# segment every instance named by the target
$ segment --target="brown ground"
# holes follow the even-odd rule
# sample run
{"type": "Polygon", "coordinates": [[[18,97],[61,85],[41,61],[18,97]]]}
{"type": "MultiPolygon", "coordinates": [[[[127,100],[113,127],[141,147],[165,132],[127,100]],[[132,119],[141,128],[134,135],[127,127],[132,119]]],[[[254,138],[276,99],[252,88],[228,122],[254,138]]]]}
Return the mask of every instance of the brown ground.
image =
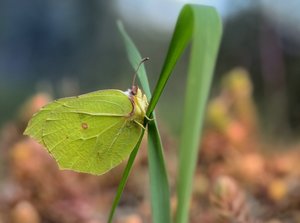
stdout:
{"type": "MultiPolygon", "coordinates": [[[[234,222],[247,223],[253,222],[286,223],[300,222],[300,151],[297,145],[274,150],[274,146],[262,142],[255,112],[255,107],[251,99],[251,87],[244,70],[235,70],[224,80],[221,93],[209,102],[206,126],[203,137],[199,159],[194,181],[190,213],[190,223],[234,222]]],[[[48,101],[47,96],[43,95],[37,95],[22,107],[20,115],[13,121],[2,127],[0,142],[0,223],[10,222],[15,223],[98,223],[105,222],[125,164],[118,167],[103,176],[94,176],[67,171],[58,170],[57,165],[45,150],[34,141],[21,134],[33,112],[48,101]]],[[[138,156],[115,217],[115,222],[132,223],[151,222],[151,210],[149,200],[149,184],[147,162],[147,154],[144,142],[138,156]]],[[[177,162],[176,156],[177,142],[167,131],[163,129],[162,138],[164,143],[169,176],[170,180],[172,214],[176,209],[175,182],[177,162]]]]}

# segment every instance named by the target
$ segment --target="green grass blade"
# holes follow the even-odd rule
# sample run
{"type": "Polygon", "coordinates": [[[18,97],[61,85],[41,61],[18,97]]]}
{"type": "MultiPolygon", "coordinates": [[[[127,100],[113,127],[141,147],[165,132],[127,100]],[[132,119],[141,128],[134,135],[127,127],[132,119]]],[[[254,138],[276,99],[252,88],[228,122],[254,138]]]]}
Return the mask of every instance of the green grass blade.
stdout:
{"type": "MultiPolygon", "coordinates": [[[[186,92],[185,100],[184,113],[179,151],[179,164],[178,183],[177,187],[178,191],[178,204],[176,216],[176,223],[183,223],[188,222],[188,213],[192,188],[192,182],[197,160],[199,144],[208,94],[210,89],[213,71],[221,36],[221,21],[216,11],[211,7],[191,5],[187,5],[182,10],[180,18],[185,22],[188,27],[192,27],[192,42],[186,92]]],[[[180,35],[181,32],[185,32],[185,26],[176,27],[177,32],[174,33],[180,35]]]]}
{"type": "MultiPolygon", "coordinates": [[[[135,45],[125,30],[123,25],[120,20],[119,22],[118,20],[117,24],[120,32],[123,38],[125,45],[128,57],[131,64],[134,70],[136,70],[138,66],[139,63],[141,62],[142,58],[140,54],[135,45]]],[[[144,64],[142,64],[139,69],[137,74],[142,86],[142,88],[148,99],[152,98],[151,97],[151,93],[147,76],[144,64]]]]}
{"type": "Polygon", "coordinates": [[[176,25],[169,48],[159,79],[155,88],[148,108],[147,115],[149,116],[152,112],[156,105],[170,75],[177,61],[182,54],[182,53],[187,46],[191,39],[193,28],[191,23],[192,17],[190,13],[188,13],[186,9],[183,9],[180,14],[178,19],[176,25]]]}
{"type": "MultiPolygon", "coordinates": [[[[166,169],[164,161],[163,147],[162,146],[160,137],[156,122],[157,121],[153,121],[148,123],[148,154],[149,166],[150,182],[152,214],[153,222],[156,223],[171,223],[170,204],[170,195],[169,186],[166,169]]],[[[155,116],[155,114],[152,115],[155,116]]]]}
{"type": "MultiPolygon", "coordinates": [[[[148,153],[149,167],[150,183],[151,197],[152,217],[154,223],[160,223],[162,222],[167,223],[171,223],[170,210],[170,196],[169,187],[165,165],[163,155],[163,150],[159,133],[155,119],[148,124],[148,153]]],[[[119,21],[118,25],[124,39],[129,59],[134,69],[142,59],[135,45],[126,32],[124,28],[119,21]]],[[[138,70],[138,76],[141,83],[143,89],[147,97],[151,98],[150,88],[144,65],[138,70]]],[[[155,117],[154,113],[151,117],[155,117]]]]}
{"type": "Polygon", "coordinates": [[[131,153],[128,161],[123,173],[122,178],[118,186],[117,192],[114,199],[110,212],[108,220],[108,223],[111,223],[113,219],[114,214],[122,195],[124,189],[126,185],[127,180],[131,171],[131,169],[138,151],[144,134],[144,129],[142,133],[142,134],[137,144],[134,149],[131,153]]]}
{"type": "MultiPolygon", "coordinates": [[[[164,162],[162,146],[159,134],[155,120],[150,122],[148,126],[148,143],[149,145],[148,150],[149,168],[150,182],[151,198],[153,221],[155,223],[160,223],[162,222],[167,223],[171,222],[170,212],[169,193],[169,187],[166,170],[164,162]]],[[[125,169],[120,183],[118,188],[117,193],[112,206],[109,218],[109,222],[111,222],[116,208],[118,204],[127,181],[134,160],[140,144],[140,141],[131,154],[129,160],[125,169]]],[[[118,27],[122,35],[126,48],[129,59],[134,69],[136,68],[138,64],[141,60],[140,54],[132,41],[126,32],[121,22],[118,22],[118,27]]],[[[138,72],[138,76],[141,83],[143,89],[147,97],[151,98],[150,88],[144,65],[142,65],[138,72]]]]}
{"type": "Polygon", "coordinates": [[[148,108],[147,115],[150,115],[156,105],[168,79],[177,61],[188,44],[192,41],[186,93],[185,100],[184,115],[182,125],[182,129],[179,152],[178,195],[178,204],[176,218],[176,223],[184,223],[188,221],[188,214],[191,192],[192,181],[198,155],[198,150],[204,115],[205,107],[211,83],[212,76],[222,31],[222,27],[220,19],[214,8],[206,6],[194,5],[187,5],[181,10],[163,67],[148,108]]]}

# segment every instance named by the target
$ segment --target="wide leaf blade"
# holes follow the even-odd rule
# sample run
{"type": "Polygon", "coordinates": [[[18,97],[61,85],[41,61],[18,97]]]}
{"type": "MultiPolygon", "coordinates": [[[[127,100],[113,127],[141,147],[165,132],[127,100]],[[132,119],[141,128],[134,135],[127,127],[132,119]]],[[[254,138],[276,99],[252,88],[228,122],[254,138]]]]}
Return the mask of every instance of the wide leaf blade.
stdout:
{"type": "Polygon", "coordinates": [[[188,4],[184,6],[179,15],[169,48],[159,79],[153,93],[147,112],[148,117],[151,114],[157,103],[176,63],[189,43],[192,42],[191,49],[190,60],[186,90],[184,112],[179,152],[179,163],[178,184],[177,188],[178,192],[178,204],[176,218],[176,223],[184,223],[188,221],[188,213],[192,186],[192,181],[198,155],[198,150],[199,146],[205,108],[211,84],[212,76],[222,31],[222,26],[221,21],[216,10],[212,7],[188,4]]]}

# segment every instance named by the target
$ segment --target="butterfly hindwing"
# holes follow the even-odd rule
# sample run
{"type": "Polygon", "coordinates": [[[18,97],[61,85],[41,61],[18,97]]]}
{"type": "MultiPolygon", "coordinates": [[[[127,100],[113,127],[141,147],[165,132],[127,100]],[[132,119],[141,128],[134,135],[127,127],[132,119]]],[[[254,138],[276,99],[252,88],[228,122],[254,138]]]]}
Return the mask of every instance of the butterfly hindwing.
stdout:
{"type": "Polygon", "coordinates": [[[123,161],[130,153],[136,144],[142,132],[142,128],[130,119],[130,115],[133,109],[132,103],[127,95],[121,91],[117,90],[106,90],[89,93],[80,96],[69,98],[64,98],[53,102],[42,109],[29,124],[28,129],[25,133],[35,138],[44,145],[56,160],[61,168],[65,169],[69,169],[96,174],[101,174],[109,170],[123,161]]]}

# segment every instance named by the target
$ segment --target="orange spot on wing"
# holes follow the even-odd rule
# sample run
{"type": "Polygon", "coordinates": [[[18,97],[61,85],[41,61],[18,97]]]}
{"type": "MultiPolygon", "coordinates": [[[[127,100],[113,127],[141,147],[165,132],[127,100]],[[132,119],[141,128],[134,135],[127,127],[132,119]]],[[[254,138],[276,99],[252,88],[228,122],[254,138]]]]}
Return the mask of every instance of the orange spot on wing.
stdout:
{"type": "Polygon", "coordinates": [[[88,124],[86,123],[82,123],[81,125],[82,129],[87,129],[88,128],[88,124]]]}

